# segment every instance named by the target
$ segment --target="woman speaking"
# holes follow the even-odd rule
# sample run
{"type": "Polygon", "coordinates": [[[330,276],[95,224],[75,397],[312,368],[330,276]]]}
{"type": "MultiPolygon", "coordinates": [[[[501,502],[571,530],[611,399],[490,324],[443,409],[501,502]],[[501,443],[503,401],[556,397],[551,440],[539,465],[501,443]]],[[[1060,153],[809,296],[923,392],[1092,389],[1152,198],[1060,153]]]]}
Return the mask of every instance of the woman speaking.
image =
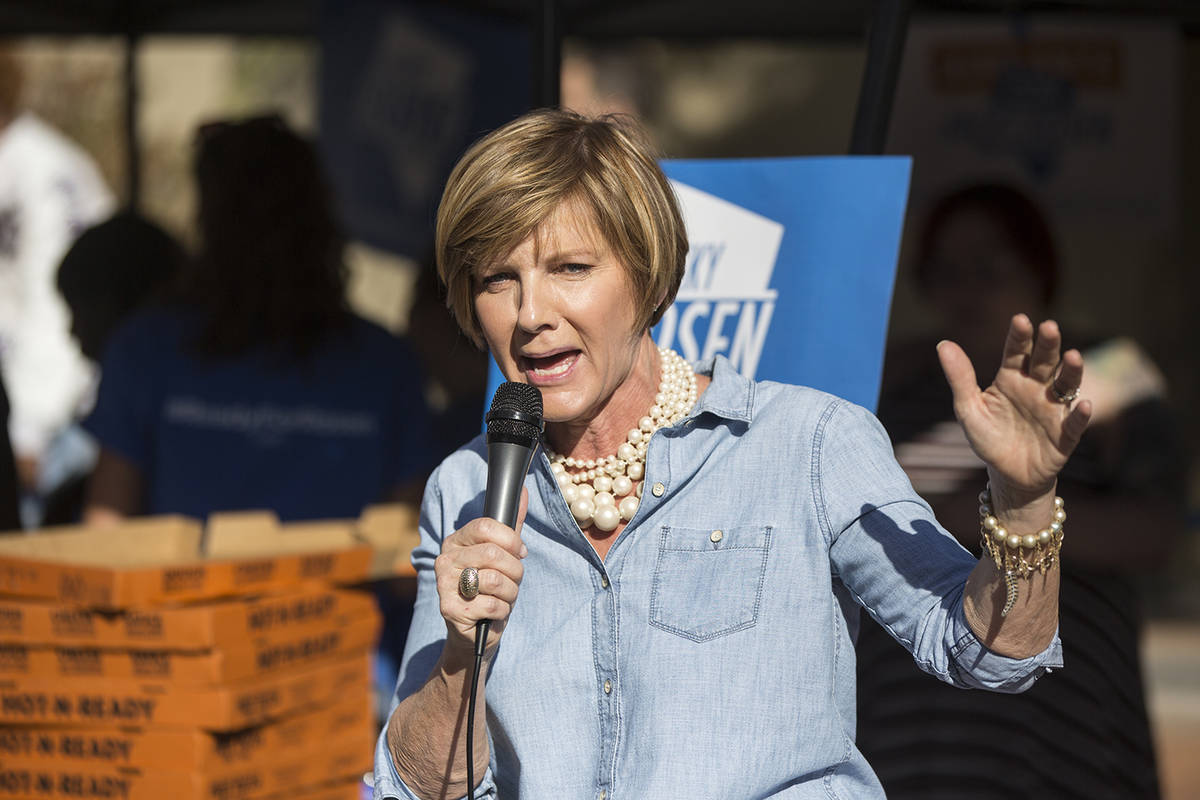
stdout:
{"type": "Polygon", "coordinates": [[[868,411],[813,389],[744,379],[721,357],[696,366],[656,346],[648,332],[674,297],[684,272],[688,238],[671,190],[641,132],[628,121],[537,110],[476,142],[456,166],[445,190],[437,219],[437,260],[450,306],[464,330],[495,357],[507,379],[537,386],[544,401],[545,445],[532,464],[516,529],[482,517],[488,452],[481,436],[446,459],[427,483],[415,560],[420,589],[393,707],[375,756],[376,797],[630,798],[882,798],[884,791],[855,745],[854,639],[861,606],[909,649],[920,668],[956,685],[1016,693],[1061,663],[1057,629],[1058,558],[1065,512],[1055,494],[1056,476],[1087,424],[1092,405],[1075,399],[1084,366],[1077,350],[1061,354],[1058,326],[1014,316],[992,384],[980,391],[972,365],[958,345],[943,341],[937,349],[967,438],[989,468],[979,507],[984,556],[976,561],[937,522],[895,461],[886,433],[868,411]],[[492,619],[474,720],[467,720],[475,623],[492,619]],[[476,786],[467,786],[466,725],[487,733],[474,746],[476,786]]]}

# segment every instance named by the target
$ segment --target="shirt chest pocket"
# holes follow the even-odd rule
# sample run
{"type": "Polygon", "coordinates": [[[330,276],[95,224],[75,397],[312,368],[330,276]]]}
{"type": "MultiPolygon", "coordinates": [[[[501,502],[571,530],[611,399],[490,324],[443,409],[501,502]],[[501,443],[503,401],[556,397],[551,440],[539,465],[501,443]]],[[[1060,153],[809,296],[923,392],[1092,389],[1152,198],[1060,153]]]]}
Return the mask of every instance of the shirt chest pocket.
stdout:
{"type": "Polygon", "coordinates": [[[758,617],[772,533],[771,526],[745,526],[717,529],[702,529],[662,526],[650,598],[650,625],[696,642],[711,640],[755,625],[758,617]]]}

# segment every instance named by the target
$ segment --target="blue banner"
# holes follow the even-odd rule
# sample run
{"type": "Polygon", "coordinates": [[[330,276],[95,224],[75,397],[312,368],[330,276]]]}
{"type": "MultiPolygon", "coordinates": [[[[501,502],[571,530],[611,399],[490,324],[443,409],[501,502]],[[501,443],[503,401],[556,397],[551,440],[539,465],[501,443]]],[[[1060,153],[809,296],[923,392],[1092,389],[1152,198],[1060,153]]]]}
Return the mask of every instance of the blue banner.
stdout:
{"type": "Polygon", "coordinates": [[[531,93],[531,39],[524,25],[511,20],[428,3],[406,3],[387,0],[325,0],[321,6],[320,141],[350,236],[378,248],[420,259],[431,253],[437,203],[450,169],[471,141],[526,111],[531,93]]]}
{"type": "MultiPolygon", "coordinates": [[[[888,318],[910,177],[911,158],[893,156],[718,160],[669,160],[661,165],[675,187],[688,228],[690,245],[685,277],[675,302],[653,332],[655,340],[695,362],[722,353],[745,376],[815,387],[874,410],[878,399],[888,318]]],[[[503,379],[493,362],[488,397],[503,379]]]]}

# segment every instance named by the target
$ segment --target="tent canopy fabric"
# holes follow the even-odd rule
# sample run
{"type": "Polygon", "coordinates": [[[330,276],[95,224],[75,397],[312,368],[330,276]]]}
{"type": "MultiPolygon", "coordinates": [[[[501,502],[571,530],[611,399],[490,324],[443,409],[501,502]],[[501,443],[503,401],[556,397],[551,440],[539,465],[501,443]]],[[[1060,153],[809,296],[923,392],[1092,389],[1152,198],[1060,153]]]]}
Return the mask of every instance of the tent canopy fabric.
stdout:
{"type": "MultiPolygon", "coordinates": [[[[741,0],[735,3],[719,0],[455,0],[458,7],[513,17],[540,17],[547,6],[553,8],[564,35],[605,36],[727,37],[732,36],[860,36],[878,0],[741,0]]],[[[0,34],[160,34],[313,35],[317,24],[320,0],[41,0],[8,0],[0,5],[0,34]]],[[[1036,12],[1122,14],[1171,17],[1190,29],[1200,29],[1200,4],[1190,0],[1063,0],[1013,3],[1008,0],[924,0],[914,3],[914,12],[1036,12]]]]}

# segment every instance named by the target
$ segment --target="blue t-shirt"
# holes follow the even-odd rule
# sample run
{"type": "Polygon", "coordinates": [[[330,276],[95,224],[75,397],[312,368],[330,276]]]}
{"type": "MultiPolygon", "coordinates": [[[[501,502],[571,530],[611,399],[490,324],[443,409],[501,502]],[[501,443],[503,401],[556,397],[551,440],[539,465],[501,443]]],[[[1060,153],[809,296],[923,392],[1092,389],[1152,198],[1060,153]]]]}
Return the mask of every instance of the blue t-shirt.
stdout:
{"type": "Polygon", "coordinates": [[[96,407],[84,425],[103,445],[139,467],[145,480],[144,511],[151,514],[179,513],[202,518],[215,511],[271,508],[283,520],[351,517],[401,483],[417,477],[429,466],[428,427],[417,360],[402,342],[383,329],[356,316],[305,360],[285,359],[259,348],[234,358],[200,359],[186,349],[199,327],[195,314],[158,308],[135,316],[114,335],[105,355],[96,407]]]}

